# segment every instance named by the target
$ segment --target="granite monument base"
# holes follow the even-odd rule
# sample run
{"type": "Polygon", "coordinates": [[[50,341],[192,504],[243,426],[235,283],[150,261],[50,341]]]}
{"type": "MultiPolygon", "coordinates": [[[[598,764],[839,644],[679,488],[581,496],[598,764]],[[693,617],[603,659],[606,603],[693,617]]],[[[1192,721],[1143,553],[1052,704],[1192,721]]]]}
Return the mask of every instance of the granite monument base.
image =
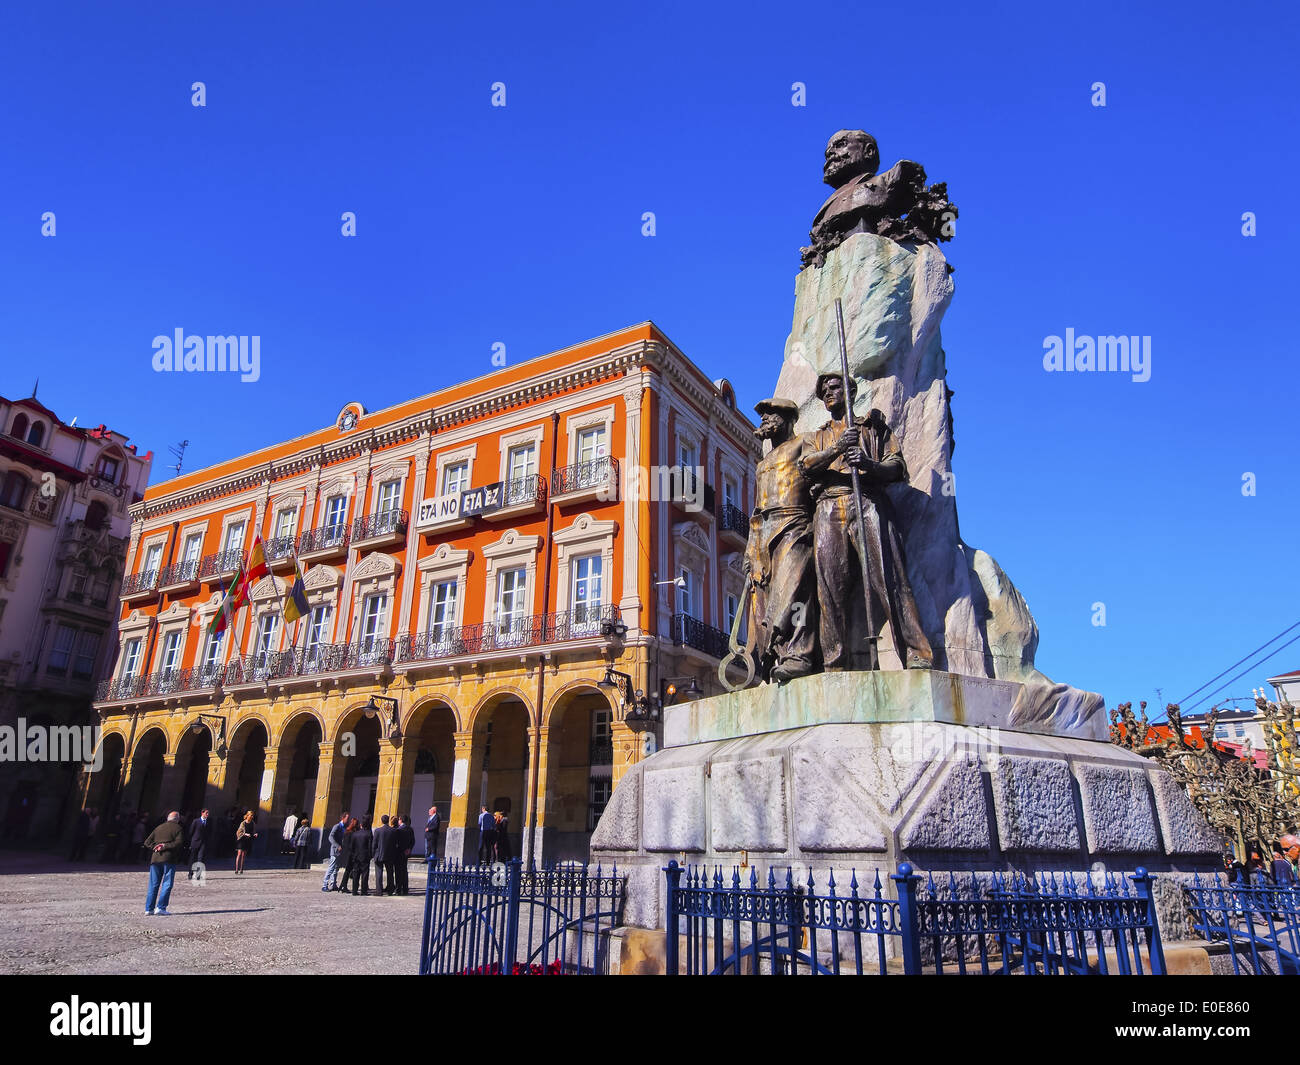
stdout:
{"type": "Polygon", "coordinates": [[[665,748],[624,773],[591,839],[591,859],[628,875],[624,925],[646,929],[664,928],[665,865],[671,861],[757,871],[765,879],[769,868],[823,884],[829,871],[844,885],[855,871],[860,884],[886,879],[906,859],[922,874],[954,871],[982,879],[994,871],[1129,872],[1141,865],[1156,875],[1162,929],[1169,939],[1184,939],[1181,880],[1218,871],[1223,842],[1198,813],[1174,778],[1148,761],[1106,741],[1104,715],[1007,725],[1021,694],[1016,683],[932,671],[819,674],[779,686],[766,685],[669,708],[664,719],[665,748]]]}

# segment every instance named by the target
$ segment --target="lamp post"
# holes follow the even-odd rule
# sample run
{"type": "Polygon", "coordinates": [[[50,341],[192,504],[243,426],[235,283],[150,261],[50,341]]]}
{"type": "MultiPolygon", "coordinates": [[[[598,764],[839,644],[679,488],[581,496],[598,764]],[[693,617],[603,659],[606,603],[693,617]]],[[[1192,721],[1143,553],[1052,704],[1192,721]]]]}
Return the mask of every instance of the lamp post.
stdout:
{"type": "Polygon", "coordinates": [[[386,710],[387,718],[384,723],[387,736],[391,740],[397,739],[401,733],[397,698],[371,695],[362,710],[367,718],[373,718],[386,710]],[[386,704],[381,709],[380,703],[386,704]]]}
{"type": "Polygon", "coordinates": [[[223,716],[214,714],[199,713],[196,718],[189,726],[192,732],[196,735],[200,734],[205,728],[212,728],[204,722],[206,718],[218,723],[219,727],[215,732],[213,751],[219,759],[224,760],[228,751],[226,740],[227,719],[223,716]]]}

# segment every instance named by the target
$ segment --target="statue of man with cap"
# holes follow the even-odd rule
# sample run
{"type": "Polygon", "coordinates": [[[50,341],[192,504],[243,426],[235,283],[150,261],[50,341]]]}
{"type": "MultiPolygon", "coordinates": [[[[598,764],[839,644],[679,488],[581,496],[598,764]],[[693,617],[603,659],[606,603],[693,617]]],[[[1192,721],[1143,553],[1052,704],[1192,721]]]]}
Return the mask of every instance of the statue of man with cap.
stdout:
{"type": "Polygon", "coordinates": [[[844,379],[838,373],[824,373],[817,380],[816,393],[832,416],[825,427],[801,437],[800,469],[809,482],[814,505],[813,530],[821,655],[826,671],[880,669],[877,641],[888,619],[899,659],[908,668],[931,668],[934,653],[922,628],[907,574],[901,538],[885,485],[908,479],[904,458],[880,412],[874,408],[866,418],[850,417],[857,384],[850,378],[850,396],[844,396],[844,379]],[[858,470],[862,496],[855,502],[850,465],[858,470]],[[859,530],[865,526],[865,544],[859,530]],[[859,524],[858,506],[864,520],[859,524]]]}
{"type": "Polygon", "coordinates": [[[754,587],[751,642],[755,647],[758,671],[765,681],[783,682],[816,671],[817,589],[813,563],[812,501],[809,482],[798,464],[803,451],[803,440],[792,432],[799,408],[790,400],[772,398],[763,400],[754,407],[761,421],[754,435],[770,444],[769,452],[756,466],[756,495],[744,565],[754,587]]]}

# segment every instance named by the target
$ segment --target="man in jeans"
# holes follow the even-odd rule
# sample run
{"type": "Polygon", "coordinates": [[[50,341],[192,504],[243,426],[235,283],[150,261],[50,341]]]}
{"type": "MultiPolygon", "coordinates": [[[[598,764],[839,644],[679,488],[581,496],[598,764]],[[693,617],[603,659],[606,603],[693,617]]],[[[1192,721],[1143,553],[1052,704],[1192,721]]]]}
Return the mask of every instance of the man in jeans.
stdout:
{"type": "Polygon", "coordinates": [[[168,916],[167,907],[173,885],[177,855],[183,844],[183,834],[179,822],[179,812],[173,811],[168,814],[167,821],[160,825],[143,841],[143,846],[151,852],[149,883],[146,899],[146,914],[168,916]]]}
{"type": "Polygon", "coordinates": [[[490,864],[493,860],[494,848],[496,837],[496,824],[494,816],[488,812],[488,808],[484,805],[478,818],[478,825],[480,832],[480,838],[478,852],[478,864],[490,864]]]}
{"type": "Polygon", "coordinates": [[[335,880],[338,868],[338,858],[342,847],[346,826],[351,817],[349,811],[344,811],[339,822],[332,828],[329,834],[330,855],[328,864],[324,874],[321,891],[326,892],[337,890],[335,880]]]}

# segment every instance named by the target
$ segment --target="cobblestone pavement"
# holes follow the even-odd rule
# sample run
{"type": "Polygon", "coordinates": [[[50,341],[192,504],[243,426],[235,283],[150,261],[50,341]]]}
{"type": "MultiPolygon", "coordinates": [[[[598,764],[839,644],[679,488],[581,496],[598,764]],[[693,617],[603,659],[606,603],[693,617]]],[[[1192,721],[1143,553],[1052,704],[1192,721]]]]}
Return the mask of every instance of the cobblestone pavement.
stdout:
{"type": "Polygon", "coordinates": [[[144,866],[72,864],[52,855],[0,852],[0,974],[414,974],[417,970],[424,890],[423,866],[412,862],[409,897],[355,897],[320,891],[323,866],[311,872],[262,867],[236,876],[230,859],[210,868],[203,886],[187,880],[185,867],[179,867],[167,918],[143,914],[148,875],[144,866]]]}

